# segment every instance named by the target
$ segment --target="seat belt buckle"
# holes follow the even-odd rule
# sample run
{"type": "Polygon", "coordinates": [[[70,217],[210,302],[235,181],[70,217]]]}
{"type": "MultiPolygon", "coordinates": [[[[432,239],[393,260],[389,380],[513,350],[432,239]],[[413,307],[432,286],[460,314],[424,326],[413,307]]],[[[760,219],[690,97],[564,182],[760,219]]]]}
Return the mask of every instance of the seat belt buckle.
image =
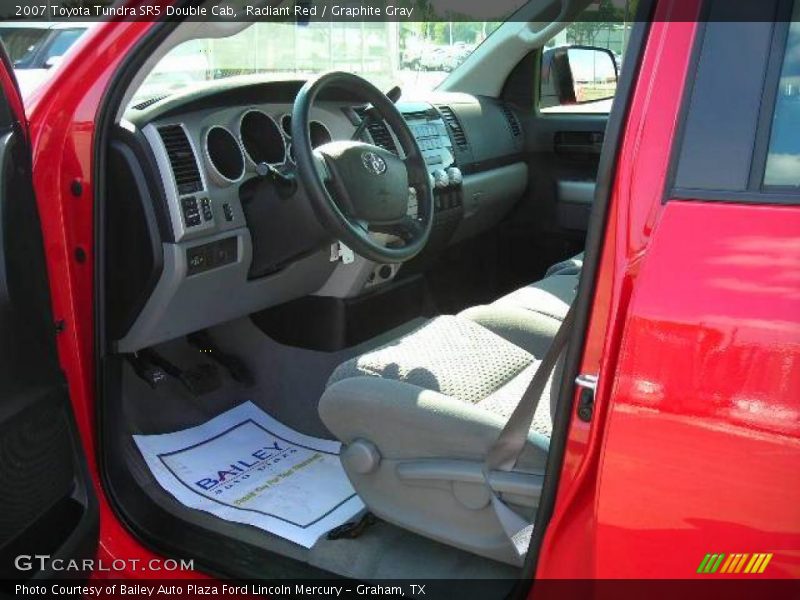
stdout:
{"type": "Polygon", "coordinates": [[[598,376],[593,374],[579,374],[574,381],[580,390],[577,409],[577,414],[578,418],[585,422],[591,421],[594,405],[595,395],[598,383],[598,376]]]}

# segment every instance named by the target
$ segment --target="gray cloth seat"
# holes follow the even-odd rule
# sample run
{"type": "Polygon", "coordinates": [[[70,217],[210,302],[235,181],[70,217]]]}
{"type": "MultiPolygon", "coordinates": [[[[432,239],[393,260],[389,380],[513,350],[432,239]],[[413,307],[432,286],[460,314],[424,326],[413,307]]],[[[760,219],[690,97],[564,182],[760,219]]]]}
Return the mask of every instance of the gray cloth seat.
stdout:
{"type": "MultiPolygon", "coordinates": [[[[324,424],[343,442],[342,463],[355,488],[370,510],[385,520],[424,535],[497,560],[517,564],[518,560],[489,504],[489,495],[480,469],[487,452],[526,389],[574,297],[578,275],[556,275],[516,291],[488,305],[473,307],[457,315],[438,316],[398,339],[341,364],[331,375],[318,409],[324,424]]],[[[520,514],[532,519],[539,500],[551,431],[552,384],[558,377],[557,369],[538,407],[525,449],[514,472],[491,474],[492,487],[520,514]]]]}
{"type": "Polygon", "coordinates": [[[580,273],[583,266],[584,258],[584,253],[582,252],[574,256],[550,266],[543,277],[546,278],[556,274],[567,275],[575,275],[580,273]]]}

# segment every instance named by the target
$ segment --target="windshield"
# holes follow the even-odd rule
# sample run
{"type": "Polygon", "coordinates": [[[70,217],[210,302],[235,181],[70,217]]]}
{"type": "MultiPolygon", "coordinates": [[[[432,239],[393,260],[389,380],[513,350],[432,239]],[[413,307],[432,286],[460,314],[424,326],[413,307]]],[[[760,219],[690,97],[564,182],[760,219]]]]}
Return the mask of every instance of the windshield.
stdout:
{"type": "Polygon", "coordinates": [[[255,23],[239,33],[228,38],[192,40],[174,48],[159,63],[146,79],[134,97],[133,104],[174,93],[206,81],[263,73],[267,79],[297,79],[330,70],[344,70],[360,75],[385,91],[398,84],[405,92],[424,91],[435,88],[459,65],[500,25],[502,21],[478,22],[313,22],[305,24],[270,22],[255,23]]]}
{"type": "Polygon", "coordinates": [[[10,28],[6,28],[0,27],[0,38],[13,65],[18,68],[24,68],[31,60],[40,46],[50,33],[50,29],[40,28],[22,28],[18,27],[10,28]]]}

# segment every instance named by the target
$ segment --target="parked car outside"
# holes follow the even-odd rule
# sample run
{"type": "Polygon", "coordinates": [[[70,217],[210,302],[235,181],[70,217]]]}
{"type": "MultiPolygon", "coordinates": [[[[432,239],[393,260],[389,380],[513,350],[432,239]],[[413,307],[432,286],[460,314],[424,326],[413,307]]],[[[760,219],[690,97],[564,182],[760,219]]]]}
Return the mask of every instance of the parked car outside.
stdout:
{"type": "Polygon", "coordinates": [[[49,77],[53,67],[58,65],[69,50],[83,35],[92,24],[79,22],[33,22],[15,23],[7,22],[0,24],[0,38],[13,64],[15,75],[23,97],[27,96],[49,77]]]}

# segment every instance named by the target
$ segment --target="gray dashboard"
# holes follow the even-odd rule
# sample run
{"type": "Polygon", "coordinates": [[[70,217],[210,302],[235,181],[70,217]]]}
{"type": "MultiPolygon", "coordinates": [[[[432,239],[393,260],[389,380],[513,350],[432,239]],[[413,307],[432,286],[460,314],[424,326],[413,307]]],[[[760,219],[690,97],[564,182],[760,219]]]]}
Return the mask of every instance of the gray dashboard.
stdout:
{"type": "MultiPolygon", "coordinates": [[[[257,94],[270,101],[256,101],[253,87],[241,91],[224,84],[219,90],[178,98],[167,98],[128,110],[123,126],[142,133],[154,158],[158,178],[164,189],[167,233],[161,241],[163,264],[155,286],[125,335],[116,342],[118,352],[131,352],[310,294],[357,295],[396,276],[401,266],[391,264],[389,270],[361,259],[346,264],[332,259],[330,245],[299,256],[269,273],[253,277],[254,240],[240,192],[246,187],[257,185],[259,162],[281,171],[292,172],[293,164],[287,115],[291,114],[293,94],[284,82],[270,94],[257,94]],[[260,136],[247,130],[258,123],[260,136]]],[[[502,104],[465,95],[439,94],[426,99],[397,103],[421,144],[429,148],[431,173],[443,171],[450,177],[436,194],[447,244],[471,236],[496,224],[522,195],[527,184],[527,167],[521,157],[522,134],[515,116],[502,104]]],[[[358,122],[358,102],[346,97],[319,100],[311,115],[320,139],[350,139],[358,122]]],[[[392,133],[370,127],[367,132],[374,144],[397,144],[392,133]]],[[[259,92],[270,90],[260,83],[259,92]]]]}

